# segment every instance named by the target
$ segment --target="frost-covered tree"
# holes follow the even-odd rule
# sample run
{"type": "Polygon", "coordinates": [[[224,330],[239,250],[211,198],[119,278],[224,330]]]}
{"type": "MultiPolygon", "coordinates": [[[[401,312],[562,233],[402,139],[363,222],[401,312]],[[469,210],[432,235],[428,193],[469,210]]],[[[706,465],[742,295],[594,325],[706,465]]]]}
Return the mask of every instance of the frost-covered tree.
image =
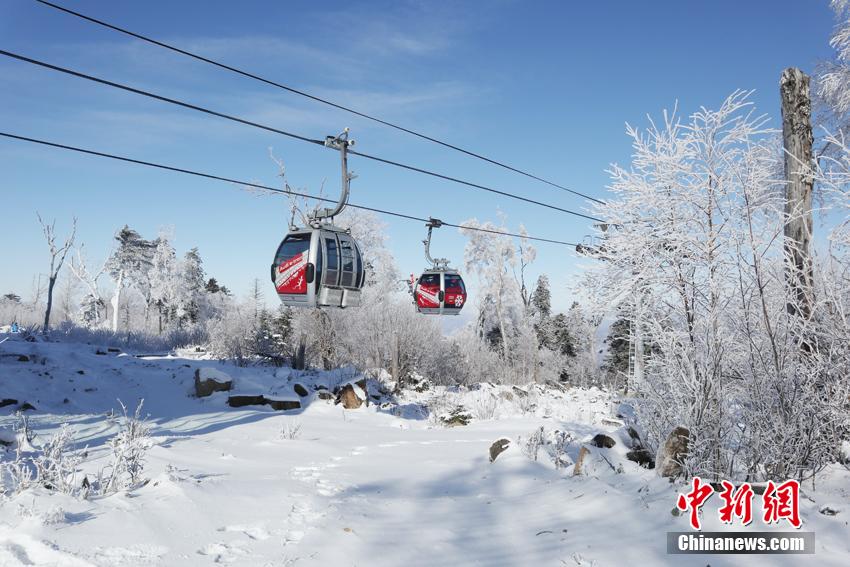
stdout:
{"type": "Polygon", "coordinates": [[[584,289],[600,308],[618,308],[622,317],[645,334],[649,345],[644,382],[636,384],[644,426],[657,443],[676,425],[686,425],[692,436],[686,470],[715,478],[798,478],[821,469],[838,445],[842,383],[830,378],[830,352],[816,352],[806,359],[799,356],[799,337],[818,332],[817,325],[801,332],[784,307],[795,299],[788,291],[782,236],[785,219],[782,185],[782,156],[775,134],[764,127],[764,119],[753,113],[745,92],[735,92],[716,110],[701,109],[686,120],[670,113],[644,131],[629,127],[634,149],[631,167],[611,166],[613,196],[593,212],[614,227],[600,235],[603,244],[594,252],[600,261],[585,275],[584,289]],[[837,397],[823,395],[824,391],[836,392],[837,397]]]}
{"type": "Polygon", "coordinates": [[[184,325],[197,323],[202,314],[206,315],[203,310],[208,306],[206,299],[206,283],[202,260],[198,248],[191,248],[185,255],[179,267],[178,275],[177,292],[175,300],[176,306],[176,316],[179,322],[184,325]]]}
{"type": "MultiPolygon", "coordinates": [[[[846,0],[831,0],[830,5],[835,13],[837,24],[830,39],[830,45],[835,51],[833,59],[820,64],[817,73],[815,90],[819,121],[833,133],[841,137],[850,134],[850,2],[846,0]]],[[[832,144],[826,143],[824,149],[831,148],[832,144]]]]}
{"type": "Polygon", "coordinates": [[[157,308],[158,322],[158,333],[163,333],[163,324],[169,322],[170,314],[175,307],[176,298],[178,294],[177,266],[176,253],[165,234],[161,234],[157,240],[148,275],[149,302],[157,308]]]}
{"type": "Polygon", "coordinates": [[[102,298],[98,280],[107,272],[107,262],[103,263],[97,272],[93,274],[89,271],[84,254],[84,246],[80,245],[72,259],[70,266],[71,271],[77,280],[84,285],[87,291],[79,302],[78,321],[88,328],[99,328],[106,318],[106,303],[102,298]]]}
{"type": "Polygon", "coordinates": [[[549,279],[545,273],[539,276],[533,292],[531,296],[531,306],[534,313],[543,318],[548,318],[551,314],[551,293],[549,279]]]}
{"type": "Polygon", "coordinates": [[[50,258],[48,274],[47,300],[42,331],[46,335],[49,331],[49,326],[53,300],[53,293],[56,282],[67,255],[73,245],[76,233],[76,218],[73,219],[72,228],[70,233],[62,245],[58,245],[56,241],[55,222],[48,224],[43,221],[39,213],[36,214],[43,231],[48,247],[50,258]]]}
{"type": "Polygon", "coordinates": [[[464,254],[466,271],[476,273],[479,286],[479,292],[484,301],[479,301],[479,324],[484,335],[497,333],[504,358],[508,359],[520,326],[525,319],[525,305],[520,286],[513,274],[518,262],[518,254],[512,238],[497,233],[507,231],[491,222],[482,223],[474,219],[463,222],[461,231],[468,239],[464,254]]]}
{"type": "Polygon", "coordinates": [[[155,244],[142,238],[139,233],[125,225],[115,236],[118,245],[107,261],[107,270],[113,281],[113,294],[110,302],[112,307],[112,331],[117,333],[122,294],[126,287],[148,281],[148,271],[152,265],[153,255],[156,248],[155,244]]]}

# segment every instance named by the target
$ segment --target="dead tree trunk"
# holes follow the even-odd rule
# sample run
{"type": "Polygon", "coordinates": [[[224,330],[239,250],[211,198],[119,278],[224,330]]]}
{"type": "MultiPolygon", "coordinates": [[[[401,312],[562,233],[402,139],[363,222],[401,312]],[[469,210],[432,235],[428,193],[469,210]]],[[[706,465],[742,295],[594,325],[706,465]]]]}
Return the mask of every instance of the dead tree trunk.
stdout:
{"type": "Polygon", "coordinates": [[[44,335],[48,334],[53,301],[53,291],[57,279],[68,252],[73,245],[76,231],[76,218],[74,218],[71,233],[61,247],[56,243],[55,225],[55,221],[49,225],[43,221],[39,214],[37,213],[38,220],[41,225],[48,245],[50,256],[50,261],[48,277],[48,290],[47,301],[42,332],[44,335]]]}
{"type": "Polygon", "coordinates": [[[786,186],[784,245],[786,257],[786,278],[792,294],[787,304],[788,312],[806,321],[811,317],[813,298],[813,272],[810,252],[813,229],[812,210],[813,177],[812,172],[812,152],[813,138],[811,120],[810,78],[799,69],[789,68],[782,72],[780,88],[783,128],[784,163],[786,186]]]}

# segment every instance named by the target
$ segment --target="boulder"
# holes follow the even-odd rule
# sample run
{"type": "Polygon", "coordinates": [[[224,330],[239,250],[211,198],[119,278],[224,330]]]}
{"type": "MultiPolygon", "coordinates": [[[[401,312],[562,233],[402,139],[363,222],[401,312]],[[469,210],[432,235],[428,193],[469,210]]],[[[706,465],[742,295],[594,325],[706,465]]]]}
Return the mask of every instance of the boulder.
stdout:
{"type": "Polygon", "coordinates": [[[19,355],[17,360],[20,362],[29,362],[30,360],[30,358],[26,355],[19,355]]]}
{"type": "Polygon", "coordinates": [[[330,401],[335,399],[335,396],[330,392],[326,389],[322,389],[324,390],[319,390],[317,394],[317,397],[322,400],[326,400],[330,401]]]}
{"type": "Polygon", "coordinates": [[[590,443],[592,445],[599,448],[612,448],[616,443],[614,439],[607,435],[600,433],[594,436],[590,443]]]}
{"type": "Polygon", "coordinates": [[[293,389],[297,395],[301,397],[305,397],[309,395],[309,392],[306,387],[298,383],[294,383],[296,384],[293,384],[293,389]]]}
{"type": "Polygon", "coordinates": [[[299,400],[285,399],[268,398],[264,398],[265,403],[266,403],[275,410],[282,411],[296,410],[301,408],[301,403],[299,400]]]}
{"type": "Polygon", "coordinates": [[[510,444],[510,440],[505,438],[501,438],[494,442],[491,446],[489,450],[490,459],[489,459],[491,463],[495,461],[498,456],[508,448],[510,444]]]}
{"type": "Polygon", "coordinates": [[[233,386],[233,382],[232,378],[223,372],[216,369],[204,367],[195,370],[194,381],[196,396],[201,397],[210,396],[213,392],[220,391],[227,391],[231,390],[233,386]]]}
{"type": "Polygon", "coordinates": [[[516,386],[513,386],[512,389],[514,393],[518,396],[523,398],[528,396],[528,392],[516,386]]]}
{"type": "Polygon", "coordinates": [[[364,400],[356,393],[354,384],[347,384],[341,388],[337,397],[336,403],[341,403],[345,409],[358,409],[363,404],[364,400]]]}
{"type": "Polygon", "coordinates": [[[655,467],[655,462],[650,451],[644,448],[636,448],[626,453],[626,458],[631,461],[636,463],[645,468],[652,469],[655,467]]]}
{"type": "Polygon", "coordinates": [[[18,410],[21,411],[36,410],[35,406],[34,406],[28,402],[24,402],[23,404],[19,406],[18,410]]]}
{"type": "Polygon", "coordinates": [[[4,399],[0,400],[0,408],[11,405],[16,405],[18,404],[18,400],[9,398],[4,399]]]}
{"type": "Polygon", "coordinates": [[[674,478],[679,476],[682,472],[682,468],[681,464],[688,452],[689,438],[690,433],[688,429],[681,426],[677,426],[670,433],[658,451],[655,460],[658,474],[663,477],[668,478],[674,478]]]}
{"type": "Polygon", "coordinates": [[[228,405],[232,407],[241,407],[249,405],[265,405],[266,401],[263,395],[251,395],[243,394],[241,395],[231,395],[228,399],[228,405]]]}

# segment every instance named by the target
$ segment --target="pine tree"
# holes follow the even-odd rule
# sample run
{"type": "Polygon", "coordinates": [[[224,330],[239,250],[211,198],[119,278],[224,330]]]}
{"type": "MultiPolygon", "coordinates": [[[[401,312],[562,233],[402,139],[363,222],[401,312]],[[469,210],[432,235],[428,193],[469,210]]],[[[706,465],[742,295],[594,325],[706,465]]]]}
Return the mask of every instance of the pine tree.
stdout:
{"type": "Polygon", "coordinates": [[[113,311],[112,330],[117,333],[120,302],[122,292],[127,285],[134,285],[149,286],[148,273],[151,267],[157,243],[143,239],[139,233],[125,225],[115,236],[118,246],[107,262],[107,270],[113,280],[115,288],[111,302],[113,311]]]}
{"type": "Polygon", "coordinates": [[[105,316],[106,306],[102,299],[88,292],[81,300],[79,306],[79,318],[83,325],[90,328],[97,327],[105,316]]]}
{"type": "Polygon", "coordinates": [[[186,252],[181,267],[179,279],[178,313],[182,324],[194,324],[199,321],[205,304],[204,297],[206,282],[201,258],[197,246],[186,252]]]}
{"type": "Polygon", "coordinates": [[[552,318],[551,323],[550,348],[568,357],[575,357],[577,353],[576,348],[576,341],[570,330],[570,323],[567,316],[563,313],[559,313],[552,318]]]}
{"type": "Polygon", "coordinates": [[[544,319],[550,317],[551,313],[551,294],[549,280],[547,274],[542,274],[538,278],[534,292],[531,299],[531,303],[534,313],[544,319]]]}
{"type": "Polygon", "coordinates": [[[150,302],[157,307],[158,315],[158,328],[160,335],[163,330],[163,323],[170,320],[170,315],[176,295],[176,253],[165,236],[160,236],[156,241],[156,246],[149,275],[150,292],[149,297],[150,302]]]}
{"type": "Polygon", "coordinates": [[[608,344],[608,354],[605,360],[603,368],[608,372],[612,374],[620,374],[627,375],[629,370],[630,353],[631,349],[630,340],[630,323],[627,319],[619,318],[612,325],[607,336],[606,341],[608,344]]]}

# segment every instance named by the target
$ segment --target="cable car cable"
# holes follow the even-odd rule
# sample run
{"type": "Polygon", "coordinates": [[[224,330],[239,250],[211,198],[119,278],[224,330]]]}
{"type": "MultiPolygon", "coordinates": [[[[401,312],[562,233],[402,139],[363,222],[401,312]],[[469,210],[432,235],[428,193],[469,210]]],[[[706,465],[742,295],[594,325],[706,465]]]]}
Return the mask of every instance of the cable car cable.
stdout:
{"type": "MultiPolygon", "coordinates": [[[[294,191],[272,187],[251,182],[242,181],[226,177],[158,163],[62,144],[0,131],[0,136],[21,141],[25,141],[38,144],[71,151],[145,166],[210,179],[251,187],[277,193],[281,193],[335,204],[336,200],[294,191]]],[[[442,225],[451,227],[531,240],[575,247],[574,243],[520,234],[475,227],[468,227],[443,221],[442,225]]],[[[362,205],[348,203],[347,206],[386,215],[427,223],[430,219],[405,214],[362,205]]]]}
{"type": "Polygon", "coordinates": [[[315,101],[350,113],[412,135],[487,162],[584,198],[602,205],[603,201],[553,182],[507,164],[416,131],[390,122],[303,91],[208,58],[109,23],[80,13],[45,0],[35,0],[44,5],[88,21],[149,43],[258,81],[315,101]]]}
{"type": "MultiPolygon", "coordinates": [[[[302,141],[317,145],[324,146],[324,141],[310,138],[261,124],[189,103],[111,81],[41,61],[0,49],[0,54],[8,57],[94,82],[190,109],[275,133],[280,134],[302,141]]],[[[351,151],[350,153],[375,161],[439,178],[456,183],[501,195],[511,198],[598,222],[604,222],[603,220],[592,216],[538,201],[510,193],[427,170],[413,166],[367,154],[351,151]]]]}

